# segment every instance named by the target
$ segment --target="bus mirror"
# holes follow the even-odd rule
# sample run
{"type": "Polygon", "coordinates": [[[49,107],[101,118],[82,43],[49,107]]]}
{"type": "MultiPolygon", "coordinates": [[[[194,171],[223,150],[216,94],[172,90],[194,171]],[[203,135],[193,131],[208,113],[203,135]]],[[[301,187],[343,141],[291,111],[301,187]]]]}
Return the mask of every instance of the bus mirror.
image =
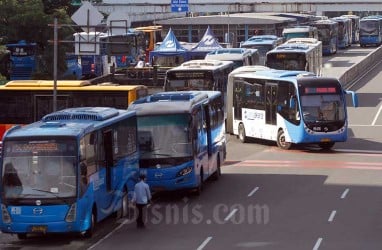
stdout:
{"type": "Polygon", "coordinates": [[[356,107],[358,107],[358,98],[357,94],[353,91],[346,91],[345,90],[346,94],[350,94],[352,97],[353,106],[356,107]]]}

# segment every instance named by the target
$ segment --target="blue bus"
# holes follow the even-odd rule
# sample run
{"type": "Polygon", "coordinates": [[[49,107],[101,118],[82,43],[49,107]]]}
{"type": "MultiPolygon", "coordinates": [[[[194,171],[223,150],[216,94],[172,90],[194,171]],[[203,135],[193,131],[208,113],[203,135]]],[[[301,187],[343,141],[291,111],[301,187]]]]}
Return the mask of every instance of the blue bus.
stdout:
{"type": "Polygon", "coordinates": [[[341,84],[336,78],[318,77],[308,72],[300,71],[270,70],[260,70],[250,73],[237,74],[229,78],[228,89],[234,90],[227,92],[227,109],[232,110],[227,120],[227,127],[233,129],[233,134],[238,136],[243,143],[248,141],[249,137],[275,141],[280,148],[288,149],[294,144],[316,144],[323,149],[331,149],[336,142],[343,142],[347,140],[348,124],[346,105],[346,94],[352,94],[354,107],[358,105],[357,95],[352,91],[346,91],[342,88],[341,84]]]}
{"type": "Polygon", "coordinates": [[[359,42],[361,47],[364,47],[370,45],[378,46],[382,44],[382,16],[368,16],[361,19],[360,20],[360,40],[359,42]]]}
{"type": "Polygon", "coordinates": [[[121,217],[127,215],[129,202],[139,173],[139,155],[137,139],[137,120],[135,112],[104,107],[82,107],[66,109],[48,114],[39,121],[22,127],[16,126],[7,131],[3,138],[1,177],[1,215],[0,228],[3,233],[17,234],[19,239],[25,239],[30,234],[65,233],[79,233],[86,237],[92,236],[96,224],[110,215],[115,214],[121,217]]]}
{"type": "Polygon", "coordinates": [[[209,178],[218,179],[221,173],[220,169],[226,157],[226,145],[223,96],[220,91],[180,91],[176,92],[161,92],[136,101],[127,109],[137,111],[139,145],[140,149],[140,169],[147,175],[147,182],[153,191],[192,190],[198,194],[202,193],[203,183],[209,178]]]}
{"type": "Polygon", "coordinates": [[[334,21],[330,20],[318,20],[311,24],[316,27],[317,27],[318,33],[318,39],[323,42],[322,43],[322,54],[324,55],[328,55],[335,54],[337,51],[338,37],[338,23],[334,21]]]}
{"type": "Polygon", "coordinates": [[[37,44],[33,42],[28,42],[24,40],[18,41],[20,42],[6,44],[6,48],[10,51],[11,55],[10,79],[11,80],[26,80],[31,79],[33,74],[36,70],[36,66],[37,64],[36,60],[37,54],[37,44]]]}

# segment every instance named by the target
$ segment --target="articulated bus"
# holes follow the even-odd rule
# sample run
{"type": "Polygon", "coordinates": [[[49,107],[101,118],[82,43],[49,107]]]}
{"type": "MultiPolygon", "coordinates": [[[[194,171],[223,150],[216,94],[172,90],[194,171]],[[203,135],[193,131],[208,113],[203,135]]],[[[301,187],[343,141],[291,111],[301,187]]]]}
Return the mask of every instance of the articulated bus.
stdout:
{"type": "Polygon", "coordinates": [[[322,71],[322,43],[316,39],[313,39],[317,42],[307,43],[295,42],[285,43],[268,52],[267,57],[266,66],[270,68],[284,70],[291,70],[308,71],[313,73],[317,75],[320,75],[322,71]]]}
{"type": "Polygon", "coordinates": [[[259,58],[259,53],[257,49],[237,48],[221,48],[223,49],[218,49],[208,53],[205,57],[205,59],[209,60],[213,60],[230,61],[234,62],[234,68],[236,68],[242,66],[251,65],[255,65],[259,64],[260,56],[259,58]]]}
{"type": "Polygon", "coordinates": [[[337,51],[338,37],[338,23],[334,21],[330,20],[317,20],[311,25],[316,27],[318,31],[318,38],[322,43],[322,51],[323,55],[331,55],[336,53],[337,51]]]}
{"type": "Polygon", "coordinates": [[[184,91],[180,92],[161,92],[138,100],[129,106],[128,110],[137,111],[138,132],[140,155],[140,170],[146,174],[148,183],[153,191],[168,191],[185,189],[190,190],[195,190],[197,194],[201,193],[205,181],[210,177],[217,180],[221,173],[220,169],[226,157],[226,141],[222,93],[218,91],[184,91]]]}
{"type": "Polygon", "coordinates": [[[15,126],[4,135],[2,155],[1,176],[1,215],[0,228],[3,233],[17,234],[19,239],[25,239],[31,234],[64,233],[79,233],[86,237],[92,236],[96,224],[111,215],[116,214],[119,218],[127,215],[129,202],[139,173],[139,156],[137,136],[137,118],[135,112],[104,107],[83,107],[66,109],[45,115],[40,121],[24,126],[15,126]]]}
{"type": "Polygon", "coordinates": [[[247,142],[249,137],[275,141],[281,149],[288,149],[294,144],[315,144],[324,149],[331,149],[336,142],[343,142],[347,140],[347,129],[348,123],[346,105],[346,94],[352,94],[354,107],[358,105],[357,95],[352,91],[345,91],[337,79],[325,77],[317,77],[306,71],[262,70],[250,73],[237,74],[229,79],[228,88],[234,92],[228,92],[227,109],[232,109],[232,116],[227,118],[227,122],[232,119],[233,134],[237,135],[242,142],[247,142]]]}
{"type": "Polygon", "coordinates": [[[382,44],[382,17],[380,16],[369,16],[362,18],[360,21],[360,46],[363,47],[370,45],[378,46],[382,44]]]}
{"type": "Polygon", "coordinates": [[[339,49],[344,49],[350,46],[351,46],[352,40],[352,20],[346,17],[336,17],[329,19],[338,23],[338,41],[337,39],[339,49]]]}
{"type": "Polygon", "coordinates": [[[283,40],[281,37],[278,37],[274,35],[256,35],[249,38],[249,39],[244,42],[240,43],[240,47],[243,48],[257,49],[259,53],[259,64],[261,65],[265,65],[266,57],[266,53],[269,51],[282,44],[283,40]]]}
{"type": "MultiPolygon", "coordinates": [[[[54,84],[52,80],[15,80],[0,86],[0,105],[4,108],[0,115],[0,139],[6,130],[16,124],[28,124],[39,120],[45,115],[53,111],[53,89],[54,84]]],[[[66,108],[87,106],[92,107],[100,106],[107,107],[114,107],[120,109],[126,109],[130,103],[148,94],[148,87],[141,85],[117,85],[109,84],[91,85],[89,81],[73,80],[59,80],[57,83],[57,110],[66,108]]]]}

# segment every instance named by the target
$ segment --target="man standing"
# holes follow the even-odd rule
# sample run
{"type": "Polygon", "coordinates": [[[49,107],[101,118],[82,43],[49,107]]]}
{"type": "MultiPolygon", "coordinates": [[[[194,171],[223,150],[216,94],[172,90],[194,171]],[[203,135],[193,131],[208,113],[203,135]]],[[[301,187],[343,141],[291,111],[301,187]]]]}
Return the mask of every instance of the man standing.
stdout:
{"type": "Polygon", "coordinates": [[[133,201],[135,203],[138,210],[138,215],[136,220],[138,229],[139,228],[143,228],[145,227],[143,219],[143,210],[146,205],[150,202],[151,198],[151,193],[149,187],[147,183],[145,183],[146,177],[145,175],[141,174],[139,178],[140,180],[135,186],[134,190],[133,201]]]}

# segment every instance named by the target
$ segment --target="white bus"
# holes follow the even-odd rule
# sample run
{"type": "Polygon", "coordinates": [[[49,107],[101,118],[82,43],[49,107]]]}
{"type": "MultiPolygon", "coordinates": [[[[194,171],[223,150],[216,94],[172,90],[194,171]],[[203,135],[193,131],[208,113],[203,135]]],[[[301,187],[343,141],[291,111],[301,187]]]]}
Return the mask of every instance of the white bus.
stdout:
{"type": "Polygon", "coordinates": [[[348,123],[346,106],[346,94],[351,94],[353,98],[353,106],[358,106],[357,96],[354,91],[345,91],[342,87],[340,82],[335,78],[317,76],[305,71],[291,71],[271,69],[267,70],[259,70],[255,72],[236,74],[229,78],[228,88],[234,91],[227,91],[227,110],[231,111],[227,118],[227,124],[232,123],[233,134],[238,136],[242,142],[247,142],[249,137],[267,140],[275,141],[280,148],[288,149],[294,144],[315,144],[324,149],[330,149],[337,142],[343,142],[347,140],[347,129],[348,123]]]}
{"type": "Polygon", "coordinates": [[[209,53],[205,56],[205,59],[211,60],[232,61],[234,62],[234,68],[235,68],[248,65],[255,65],[259,64],[260,57],[257,49],[237,48],[221,48],[223,49],[218,49],[213,51],[209,53]]]}
{"type": "Polygon", "coordinates": [[[300,38],[295,40],[289,41],[283,44],[268,52],[267,55],[266,66],[270,68],[284,70],[293,70],[308,71],[313,73],[319,76],[322,74],[322,42],[315,39],[310,40],[308,39],[305,40],[300,38]]]}

